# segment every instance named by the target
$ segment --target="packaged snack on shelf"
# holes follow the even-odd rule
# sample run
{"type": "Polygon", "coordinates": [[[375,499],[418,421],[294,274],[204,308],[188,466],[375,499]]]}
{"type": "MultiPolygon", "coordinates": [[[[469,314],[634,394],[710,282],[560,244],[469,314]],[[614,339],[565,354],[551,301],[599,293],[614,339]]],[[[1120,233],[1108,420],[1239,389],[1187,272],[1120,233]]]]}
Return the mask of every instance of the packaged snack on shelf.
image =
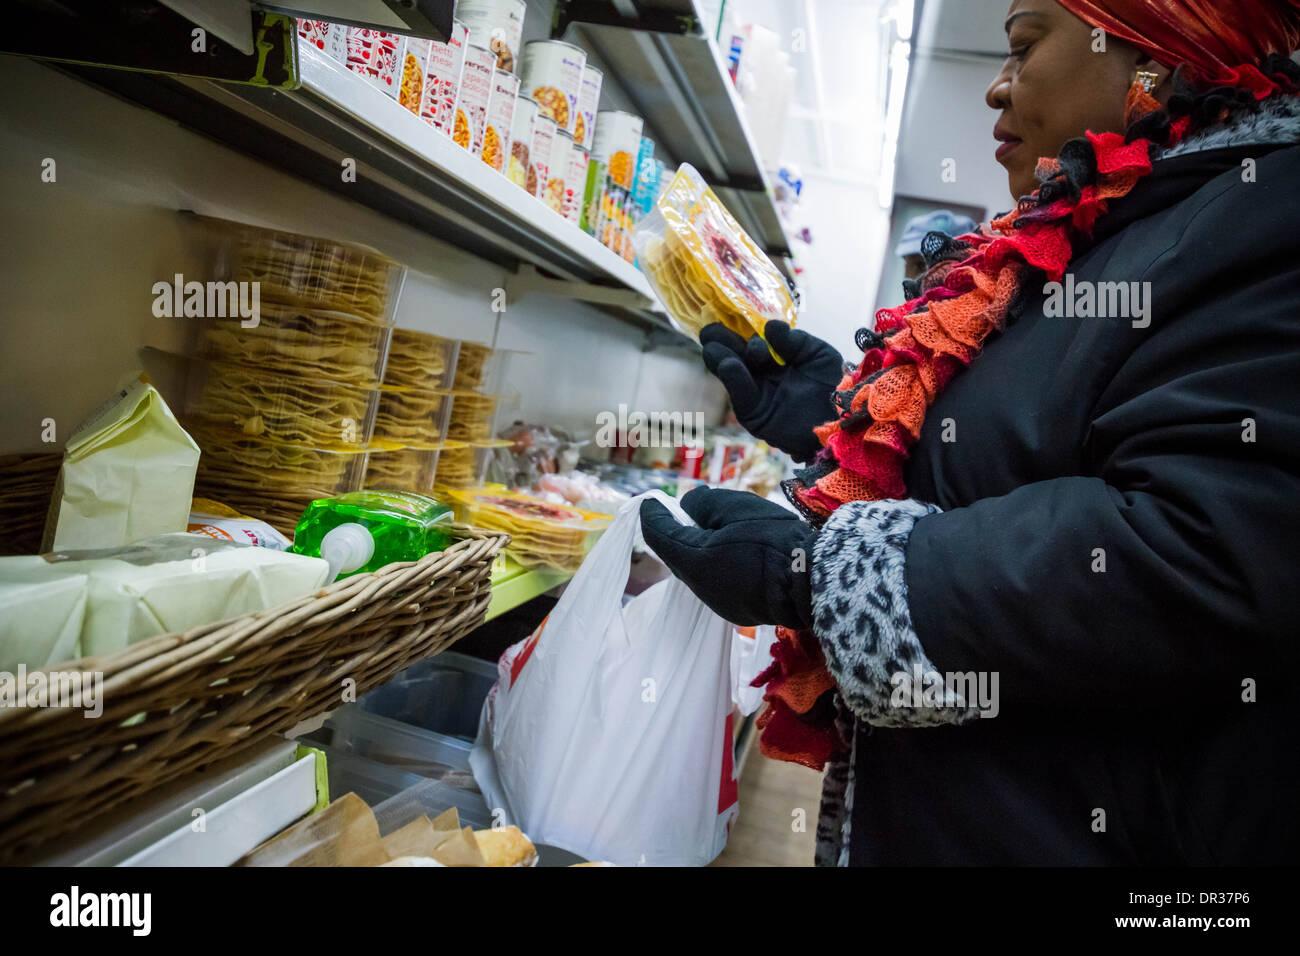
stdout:
{"type": "Polygon", "coordinates": [[[453,397],[451,392],[408,389],[392,389],[387,387],[381,390],[373,433],[373,443],[376,448],[431,448],[441,443],[446,437],[449,417],[453,404],[453,397]]]}
{"type": "Polygon", "coordinates": [[[498,69],[494,74],[492,92],[489,100],[483,138],[477,149],[484,162],[499,172],[505,172],[507,159],[509,155],[513,120],[519,89],[519,78],[512,73],[498,69]]]}
{"type": "Polygon", "coordinates": [[[430,553],[444,550],[453,543],[450,528],[452,510],[444,504],[422,495],[403,492],[360,491],[312,502],[295,529],[293,553],[322,558],[330,564],[331,579],[376,570],[394,562],[416,561],[430,553]]]}
{"type": "Polygon", "coordinates": [[[298,34],[301,39],[340,63],[347,64],[347,27],[340,24],[334,24],[327,21],[297,18],[298,34]]]}
{"type": "Polygon", "coordinates": [[[501,404],[501,396],[474,392],[458,391],[453,393],[453,403],[446,436],[451,440],[459,442],[484,442],[493,439],[499,408],[501,404]]]}
{"type": "Polygon", "coordinates": [[[507,170],[508,178],[526,191],[535,195],[537,191],[536,170],[531,159],[531,151],[534,140],[538,111],[536,103],[528,97],[520,95],[517,100],[511,128],[510,157],[507,170]]]}
{"type": "Polygon", "coordinates": [[[793,325],[796,319],[795,306],[784,278],[716,197],[692,166],[682,165],[662,199],[636,229],[635,246],[650,281],[676,327],[694,339],[705,325],[717,321],[746,338],[761,334],[768,320],[781,320],[793,325]]]}
{"type": "Polygon", "coordinates": [[[510,379],[515,360],[530,353],[509,349],[493,349],[480,343],[461,341],[452,388],[458,391],[476,390],[494,394],[506,394],[509,390],[510,379]]]}
{"type": "Polygon", "coordinates": [[[420,115],[428,73],[428,62],[434,42],[426,38],[408,37],[406,45],[398,95],[398,103],[415,114],[420,115]]]}
{"type": "Polygon", "coordinates": [[[504,531],[513,536],[507,550],[522,566],[531,568],[548,567],[563,571],[576,571],[600,535],[609,525],[609,516],[547,503],[526,495],[490,487],[486,488],[444,491],[440,495],[455,508],[457,520],[485,529],[504,531]]]}
{"type": "Polygon", "coordinates": [[[554,119],[540,112],[539,106],[539,113],[535,121],[534,136],[531,151],[531,156],[535,174],[535,189],[532,193],[539,199],[545,199],[546,186],[550,178],[551,158],[558,135],[558,126],[554,119]]]}
{"type": "Polygon", "coordinates": [[[435,391],[450,387],[452,375],[456,368],[461,345],[459,341],[409,329],[393,329],[382,383],[389,388],[435,391]]]}
{"type": "Polygon", "coordinates": [[[434,488],[440,459],[445,447],[427,448],[406,448],[391,450],[372,449],[369,454],[365,480],[365,489],[388,491],[398,491],[427,494],[434,488]]]}
{"type": "Polygon", "coordinates": [[[584,69],[579,96],[575,133],[575,143],[581,144],[584,149],[590,152],[593,147],[603,81],[603,72],[589,63],[584,69]]]}
{"type": "Polygon", "coordinates": [[[299,444],[314,448],[344,450],[366,447],[370,443],[379,396],[376,389],[258,369],[240,363],[197,359],[190,363],[186,417],[254,438],[299,444]]]}
{"type": "Polygon", "coordinates": [[[553,210],[562,216],[565,212],[566,180],[569,172],[573,145],[572,134],[560,128],[553,141],[552,149],[549,159],[549,177],[544,191],[543,200],[553,210]]]}
{"type": "Polygon", "coordinates": [[[632,189],[643,133],[643,121],[641,117],[622,111],[603,111],[599,113],[591,154],[592,163],[601,167],[601,171],[607,173],[615,184],[626,190],[632,189]]]}
{"type": "Polygon", "coordinates": [[[236,318],[207,318],[199,320],[197,350],[200,357],[247,363],[264,370],[335,381],[366,387],[377,387],[384,368],[384,357],[394,330],[387,324],[369,322],[345,313],[320,311],[266,302],[261,305],[259,324],[248,328],[236,318]]]}
{"type": "Polygon", "coordinates": [[[581,209],[589,159],[586,149],[575,143],[571,150],[569,167],[565,182],[564,215],[575,224],[580,224],[581,216],[581,209]]]}
{"type": "Polygon", "coordinates": [[[395,99],[398,95],[407,37],[399,34],[351,26],[347,28],[347,67],[362,76],[372,85],[395,99]]]}
{"type": "Polygon", "coordinates": [[[488,48],[472,43],[466,43],[462,79],[456,106],[452,140],[465,149],[474,153],[476,145],[480,150],[487,119],[487,110],[495,74],[495,57],[488,48]]]}
{"type": "Polygon", "coordinates": [[[448,43],[432,42],[427,63],[427,71],[420,111],[420,116],[441,132],[449,136],[453,134],[459,92],[463,78],[466,46],[468,42],[468,29],[462,21],[455,19],[448,43]]]}
{"type": "Polygon", "coordinates": [[[279,551],[288,550],[290,541],[264,521],[238,514],[234,509],[225,508],[205,499],[195,499],[186,529],[188,533],[210,537],[216,540],[234,542],[268,548],[279,551]]]}
{"type": "Polygon", "coordinates": [[[476,447],[468,443],[448,440],[440,450],[434,484],[437,489],[474,487],[481,483],[476,480],[476,447]]]}
{"type": "Polygon", "coordinates": [[[658,162],[654,155],[654,142],[647,137],[643,137],[637,167],[632,195],[638,216],[647,215],[653,207],[657,192],[658,162]]]}
{"type": "Polygon", "coordinates": [[[214,257],[214,278],[256,285],[259,304],[269,302],[353,315],[370,322],[391,325],[406,273],[405,267],[369,247],[196,215],[186,215],[203,229],[214,257]]]}
{"type": "Polygon", "coordinates": [[[497,69],[513,72],[517,71],[526,10],[525,0],[459,0],[456,10],[457,17],[465,23],[469,29],[471,42],[485,46],[495,54],[497,69]]]}
{"type": "MultiPolygon", "coordinates": [[[[214,499],[251,516],[270,521],[259,506],[249,504],[250,498],[271,499],[282,497],[297,500],[332,496],[361,488],[367,456],[363,449],[331,450],[256,438],[187,418],[184,424],[201,449],[196,487],[203,497],[214,499]]],[[[296,511],[301,514],[306,501],[296,511]]],[[[284,528],[272,521],[280,531],[284,528]]]]}
{"type": "Polygon", "coordinates": [[[557,40],[538,40],[525,43],[522,61],[523,91],[538,103],[541,113],[555,119],[559,128],[573,134],[577,124],[578,104],[587,57],[586,52],[579,47],[557,40]]]}

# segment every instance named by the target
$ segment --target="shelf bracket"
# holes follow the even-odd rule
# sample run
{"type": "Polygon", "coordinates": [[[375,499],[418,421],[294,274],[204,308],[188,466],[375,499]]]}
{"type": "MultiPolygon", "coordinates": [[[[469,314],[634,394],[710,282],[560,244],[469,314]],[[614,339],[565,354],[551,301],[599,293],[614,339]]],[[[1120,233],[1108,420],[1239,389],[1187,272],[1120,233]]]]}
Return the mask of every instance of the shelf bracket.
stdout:
{"type": "Polygon", "coordinates": [[[532,264],[521,264],[516,272],[507,276],[506,286],[507,304],[514,304],[530,294],[537,293],[576,300],[593,304],[617,307],[635,311],[649,311],[655,309],[655,304],[642,295],[630,289],[613,288],[574,280],[555,279],[544,276],[532,264]]]}

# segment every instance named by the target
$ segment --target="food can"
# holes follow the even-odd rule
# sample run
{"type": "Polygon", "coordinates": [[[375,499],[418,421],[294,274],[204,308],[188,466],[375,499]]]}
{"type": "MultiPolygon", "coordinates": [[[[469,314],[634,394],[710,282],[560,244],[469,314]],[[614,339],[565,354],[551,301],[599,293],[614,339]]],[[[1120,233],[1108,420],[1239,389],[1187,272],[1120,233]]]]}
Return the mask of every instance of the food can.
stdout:
{"type": "Polygon", "coordinates": [[[346,64],[347,58],[347,27],[340,24],[332,24],[328,21],[297,18],[298,36],[304,41],[338,62],[346,64]]]}
{"type": "Polygon", "coordinates": [[[487,46],[497,57],[497,68],[513,73],[517,72],[526,8],[526,0],[459,0],[456,10],[456,16],[468,26],[471,42],[487,46]]]}
{"type": "Polygon", "coordinates": [[[433,41],[423,38],[409,37],[407,41],[397,99],[401,105],[416,115],[420,115],[427,78],[427,67],[433,41]]]}
{"type": "Polygon", "coordinates": [[[608,173],[613,182],[624,189],[629,190],[633,187],[637,158],[640,151],[643,128],[643,119],[633,114],[621,111],[603,111],[598,114],[596,133],[591,155],[592,161],[601,165],[608,173]]]}
{"type": "Polygon", "coordinates": [[[539,105],[535,124],[534,137],[531,150],[531,156],[536,175],[536,187],[533,195],[540,199],[545,199],[545,187],[549,181],[550,162],[555,142],[558,138],[558,125],[554,119],[542,113],[539,105]]]}
{"type": "Polygon", "coordinates": [[[647,214],[653,204],[655,144],[649,137],[643,137],[639,148],[633,187],[633,200],[635,208],[647,214]]]}
{"type": "Polygon", "coordinates": [[[587,58],[585,50],[563,41],[532,41],[525,44],[522,61],[523,91],[537,102],[541,113],[555,119],[560,128],[572,134],[576,125],[579,95],[587,58]]]}
{"type": "Polygon", "coordinates": [[[460,20],[454,20],[448,43],[432,42],[427,62],[426,79],[420,113],[423,118],[437,129],[448,135],[453,134],[456,104],[463,77],[468,28],[460,20]]]}
{"type": "Polygon", "coordinates": [[[398,96],[406,37],[399,34],[356,27],[347,27],[347,67],[366,78],[370,83],[394,98],[398,96]]]}
{"type": "Polygon", "coordinates": [[[573,141],[572,133],[559,128],[555,137],[549,159],[548,179],[543,197],[547,205],[561,215],[565,215],[566,179],[569,171],[573,141]]]}
{"type": "Polygon", "coordinates": [[[531,159],[531,155],[538,112],[536,103],[528,97],[522,95],[517,98],[511,129],[510,157],[507,176],[517,185],[536,196],[537,190],[537,173],[531,159]]]}
{"type": "Polygon", "coordinates": [[[565,182],[565,192],[564,215],[573,223],[580,224],[589,160],[588,151],[576,142],[572,146],[568,171],[565,182]]]}
{"type": "Polygon", "coordinates": [[[487,47],[468,42],[465,48],[465,59],[462,80],[455,112],[453,140],[464,149],[472,151],[480,149],[486,124],[488,103],[490,99],[495,75],[495,57],[487,47]]]}
{"type": "Polygon", "coordinates": [[[510,147],[513,118],[520,85],[519,78],[509,71],[496,69],[494,73],[493,87],[488,106],[483,140],[478,145],[477,151],[485,163],[504,174],[510,147]]]}
{"type": "Polygon", "coordinates": [[[574,133],[575,143],[589,151],[593,146],[601,92],[603,84],[603,73],[595,67],[589,65],[584,68],[578,102],[578,109],[574,133]]]}

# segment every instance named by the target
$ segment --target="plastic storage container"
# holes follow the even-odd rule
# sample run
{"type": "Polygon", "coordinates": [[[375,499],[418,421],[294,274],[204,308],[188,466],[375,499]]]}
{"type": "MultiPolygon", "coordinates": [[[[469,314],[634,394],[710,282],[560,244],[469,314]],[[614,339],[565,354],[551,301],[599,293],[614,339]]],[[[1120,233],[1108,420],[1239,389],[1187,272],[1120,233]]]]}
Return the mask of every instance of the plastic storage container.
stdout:
{"type": "Polygon", "coordinates": [[[358,703],[368,713],[393,719],[471,744],[476,736],[483,703],[498,677],[497,668],[493,663],[453,652],[446,652],[436,657],[413,665],[382,686],[364,695],[358,703]]]}
{"type": "Polygon", "coordinates": [[[413,330],[394,329],[383,374],[383,384],[388,387],[434,391],[444,390],[451,387],[461,345],[460,341],[413,330]]]}
{"type": "Polygon", "coordinates": [[[494,349],[476,342],[462,341],[459,347],[455,373],[452,380],[451,388],[458,391],[477,391],[494,394],[507,392],[514,362],[520,357],[531,353],[506,349],[494,349]]]}
{"type": "Polygon", "coordinates": [[[407,491],[426,495],[435,487],[440,461],[445,449],[404,448],[396,450],[372,450],[369,455],[364,485],[367,489],[407,491]]]}
{"type": "Polygon", "coordinates": [[[393,331],[389,325],[365,321],[345,313],[319,311],[274,303],[262,303],[258,325],[248,327],[237,318],[206,318],[199,321],[197,352],[200,356],[220,361],[236,361],[253,365],[260,369],[372,388],[380,385],[393,331]]]}
{"type": "Polygon", "coordinates": [[[794,325],[797,311],[784,278],[706,185],[693,167],[683,164],[650,214],[640,222],[635,232],[635,247],[649,280],[677,329],[698,340],[698,332],[706,325],[719,322],[746,338],[761,335],[768,320],[780,320],[794,325]]]}
{"type": "Polygon", "coordinates": [[[370,444],[380,392],[376,389],[262,369],[238,362],[195,359],[190,364],[185,416],[252,438],[303,445],[312,448],[346,451],[366,448],[370,444]]]}
{"type": "Polygon", "coordinates": [[[513,537],[506,550],[522,567],[549,568],[566,572],[576,572],[598,538],[610,526],[609,516],[565,506],[554,505],[538,499],[508,491],[504,488],[487,487],[472,489],[448,489],[438,495],[454,507],[457,520],[484,529],[505,531],[513,537]]]}
{"type": "Polygon", "coordinates": [[[373,444],[376,449],[416,448],[431,449],[440,445],[447,438],[449,421],[453,406],[452,393],[409,389],[397,390],[385,387],[380,394],[373,434],[373,444]]]}
{"type": "Polygon", "coordinates": [[[454,442],[479,443],[489,442],[494,438],[503,404],[502,396],[471,391],[457,391],[453,393],[453,400],[447,427],[447,437],[454,442]]]}

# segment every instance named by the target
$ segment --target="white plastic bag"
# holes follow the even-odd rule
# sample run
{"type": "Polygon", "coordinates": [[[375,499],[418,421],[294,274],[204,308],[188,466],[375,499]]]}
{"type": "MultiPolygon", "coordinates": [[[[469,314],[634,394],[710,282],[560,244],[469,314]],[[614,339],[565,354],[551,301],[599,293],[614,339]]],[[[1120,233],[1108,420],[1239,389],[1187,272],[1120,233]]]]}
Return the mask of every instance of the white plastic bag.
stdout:
{"type": "Polygon", "coordinates": [[[622,865],[706,865],[721,852],[739,808],[733,762],[733,692],[731,660],[735,629],[711,611],[677,578],[665,580],[621,606],[642,499],[655,496],[683,522],[691,523],[678,504],[658,491],[625,503],[543,625],[531,638],[507,650],[499,663],[499,681],[487,699],[470,765],[490,807],[499,808],[536,842],[558,846],[590,859],[622,865]]]}

